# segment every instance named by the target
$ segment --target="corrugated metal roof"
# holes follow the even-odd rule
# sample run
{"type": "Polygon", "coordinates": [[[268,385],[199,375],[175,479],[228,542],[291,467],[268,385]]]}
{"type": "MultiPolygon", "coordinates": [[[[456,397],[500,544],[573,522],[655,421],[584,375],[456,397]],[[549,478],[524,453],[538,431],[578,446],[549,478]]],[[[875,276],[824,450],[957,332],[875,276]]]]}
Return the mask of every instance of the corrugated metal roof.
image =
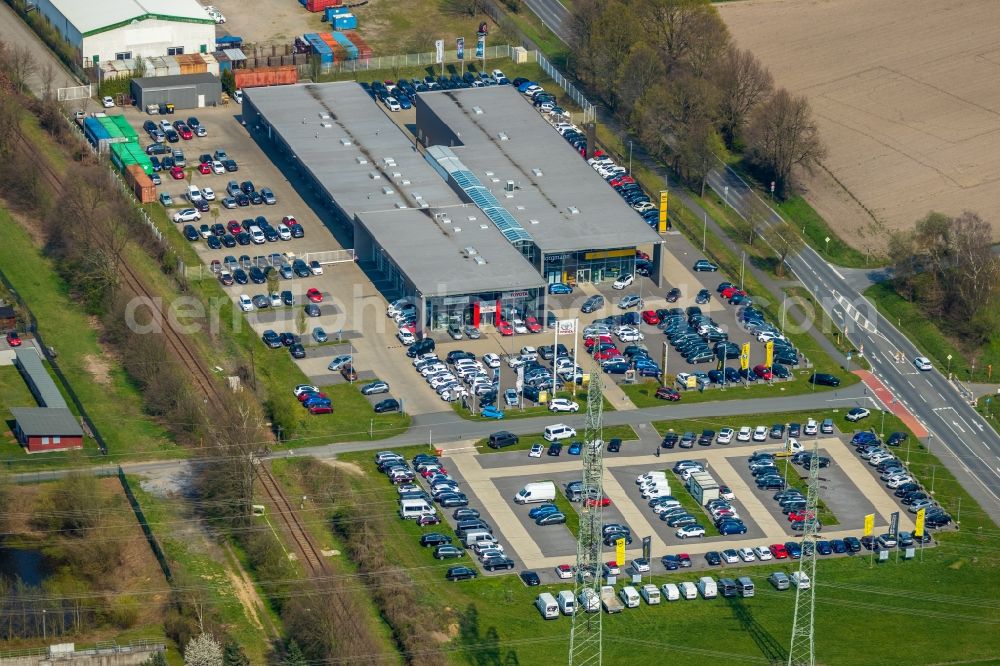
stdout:
{"type": "Polygon", "coordinates": [[[61,408],[10,408],[20,430],[26,436],[83,436],[83,432],[76,418],[69,409],[61,408]]]}
{"type": "Polygon", "coordinates": [[[151,16],[201,22],[214,23],[208,16],[203,7],[195,0],[89,0],[85,2],[78,0],[50,0],[51,4],[71,22],[81,34],[92,33],[122,23],[151,16]]]}
{"type": "Polygon", "coordinates": [[[149,90],[206,83],[220,83],[218,77],[212,74],[206,73],[197,73],[195,74],[183,74],[163,76],[136,78],[132,80],[140,89],[149,90]]]}
{"type": "Polygon", "coordinates": [[[61,394],[45,368],[37,351],[33,348],[20,348],[15,351],[17,364],[22,372],[27,376],[32,392],[39,401],[43,407],[56,408],[66,408],[67,406],[61,394]]]}
{"type": "Polygon", "coordinates": [[[247,59],[245,55],[241,49],[235,48],[231,48],[229,49],[224,49],[223,52],[231,61],[239,61],[247,59]]]}

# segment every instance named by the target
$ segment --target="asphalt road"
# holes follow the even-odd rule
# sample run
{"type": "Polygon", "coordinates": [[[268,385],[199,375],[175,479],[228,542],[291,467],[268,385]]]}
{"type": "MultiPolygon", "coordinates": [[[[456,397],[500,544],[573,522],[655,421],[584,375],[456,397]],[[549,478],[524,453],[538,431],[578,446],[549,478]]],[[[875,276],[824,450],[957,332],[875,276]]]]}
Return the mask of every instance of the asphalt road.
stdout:
{"type": "Polygon", "coordinates": [[[551,31],[565,43],[569,43],[569,12],[559,0],[525,0],[525,4],[532,10],[551,31]]]}

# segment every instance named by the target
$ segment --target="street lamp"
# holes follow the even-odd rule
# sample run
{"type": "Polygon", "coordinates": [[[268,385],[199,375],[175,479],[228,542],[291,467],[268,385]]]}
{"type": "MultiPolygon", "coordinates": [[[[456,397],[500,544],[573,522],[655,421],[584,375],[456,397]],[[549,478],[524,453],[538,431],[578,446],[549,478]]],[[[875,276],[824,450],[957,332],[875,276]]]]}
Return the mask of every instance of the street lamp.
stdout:
{"type": "Polygon", "coordinates": [[[629,176],[633,175],[632,174],[632,161],[633,145],[633,141],[629,139],[629,176]]]}
{"type": "Polygon", "coordinates": [[[702,249],[704,254],[706,249],[707,227],[707,212],[703,211],[703,245],[702,249]]]}
{"type": "Polygon", "coordinates": [[[728,192],[729,188],[727,184],[725,187],[724,185],[724,195],[726,206],[728,206],[728,192]]]}

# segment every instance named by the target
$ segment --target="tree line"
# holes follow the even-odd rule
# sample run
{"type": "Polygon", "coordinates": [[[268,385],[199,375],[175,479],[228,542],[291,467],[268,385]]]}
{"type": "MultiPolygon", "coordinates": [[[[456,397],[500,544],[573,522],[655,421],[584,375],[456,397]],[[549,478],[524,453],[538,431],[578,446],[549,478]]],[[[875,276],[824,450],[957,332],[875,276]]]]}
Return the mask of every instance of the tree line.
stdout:
{"type": "Polygon", "coordinates": [[[796,168],[810,169],[826,154],[807,100],[775,85],[771,74],[752,53],[733,44],[725,24],[708,0],[576,0],[571,9],[572,61],[576,73],[655,158],[666,161],[690,186],[703,186],[707,172],[718,164],[716,156],[724,147],[741,154],[762,182],[775,182],[775,196],[784,197],[792,191],[796,168]]]}

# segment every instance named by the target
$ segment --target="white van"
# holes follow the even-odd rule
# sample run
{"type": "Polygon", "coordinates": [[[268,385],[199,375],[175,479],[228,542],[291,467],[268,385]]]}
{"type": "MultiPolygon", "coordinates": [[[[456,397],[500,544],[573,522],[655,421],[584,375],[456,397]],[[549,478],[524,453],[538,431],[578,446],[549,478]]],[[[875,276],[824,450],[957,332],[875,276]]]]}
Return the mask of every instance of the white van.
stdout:
{"type": "Polygon", "coordinates": [[[641,495],[642,498],[647,500],[662,497],[670,496],[670,490],[668,485],[665,482],[664,484],[654,485],[648,487],[642,490],[641,495]]]}
{"type": "Polygon", "coordinates": [[[513,498],[514,502],[521,504],[544,502],[549,502],[554,500],[556,491],[553,481],[546,481],[544,482],[535,482],[526,484],[513,498]]]}
{"type": "Polygon", "coordinates": [[[791,582],[795,587],[803,589],[810,589],[810,580],[807,574],[797,571],[792,573],[791,578],[791,582]]]}
{"type": "Polygon", "coordinates": [[[405,499],[400,501],[399,516],[404,519],[415,519],[424,514],[432,514],[436,513],[436,509],[423,499],[405,499]]]}
{"type": "Polygon", "coordinates": [[[662,596],[666,598],[667,601],[677,601],[680,597],[680,592],[677,585],[673,583],[666,583],[661,586],[662,596]]]}
{"type": "Polygon", "coordinates": [[[696,599],[698,594],[697,588],[694,583],[686,581],[679,584],[679,592],[684,599],[689,600],[696,599]]]}
{"type": "Polygon", "coordinates": [[[582,590],[578,598],[578,605],[586,612],[599,612],[601,607],[599,595],[594,590],[587,588],[582,590]]]}
{"type": "Polygon", "coordinates": [[[187,197],[192,204],[196,204],[203,200],[203,196],[201,191],[199,188],[192,185],[189,185],[187,189],[187,197]]]}
{"type": "Polygon", "coordinates": [[[536,597],[535,605],[544,619],[557,619],[560,614],[559,606],[553,596],[547,592],[543,592],[536,597]]]}
{"type": "Polygon", "coordinates": [[[251,225],[248,231],[254,244],[264,244],[266,241],[266,237],[260,227],[256,225],[251,225]]]}
{"type": "Polygon", "coordinates": [[[570,438],[576,436],[576,431],[572,428],[565,424],[555,424],[544,428],[543,437],[546,441],[552,442],[570,438]]]}
{"type": "Polygon", "coordinates": [[[574,615],[577,607],[576,600],[572,591],[568,590],[563,590],[558,593],[557,600],[560,611],[565,615],[570,616],[574,615]]]}
{"type": "Polygon", "coordinates": [[[656,479],[666,479],[667,477],[665,471],[656,471],[654,470],[638,476],[635,482],[639,485],[642,485],[656,479]]]}
{"type": "Polygon", "coordinates": [[[476,530],[466,533],[463,542],[466,547],[470,548],[477,544],[477,543],[489,541],[495,541],[494,535],[485,530],[476,530]]]}
{"type": "Polygon", "coordinates": [[[648,605],[657,605],[661,603],[661,597],[659,588],[652,584],[644,584],[640,590],[641,595],[648,605]]]}
{"type": "Polygon", "coordinates": [[[637,608],[640,604],[640,596],[634,587],[630,586],[625,586],[620,590],[619,595],[626,607],[631,608],[637,608]]]}
{"type": "Polygon", "coordinates": [[[736,579],[737,587],[742,597],[746,598],[755,596],[755,588],[751,578],[743,576],[736,579]]]}
{"type": "Polygon", "coordinates": [[[718,594],[717,585],[716,581],[712,577],[706,576],[699,579],[697,587],[703,598],[708,599],[716,598],[718,594]]]}

